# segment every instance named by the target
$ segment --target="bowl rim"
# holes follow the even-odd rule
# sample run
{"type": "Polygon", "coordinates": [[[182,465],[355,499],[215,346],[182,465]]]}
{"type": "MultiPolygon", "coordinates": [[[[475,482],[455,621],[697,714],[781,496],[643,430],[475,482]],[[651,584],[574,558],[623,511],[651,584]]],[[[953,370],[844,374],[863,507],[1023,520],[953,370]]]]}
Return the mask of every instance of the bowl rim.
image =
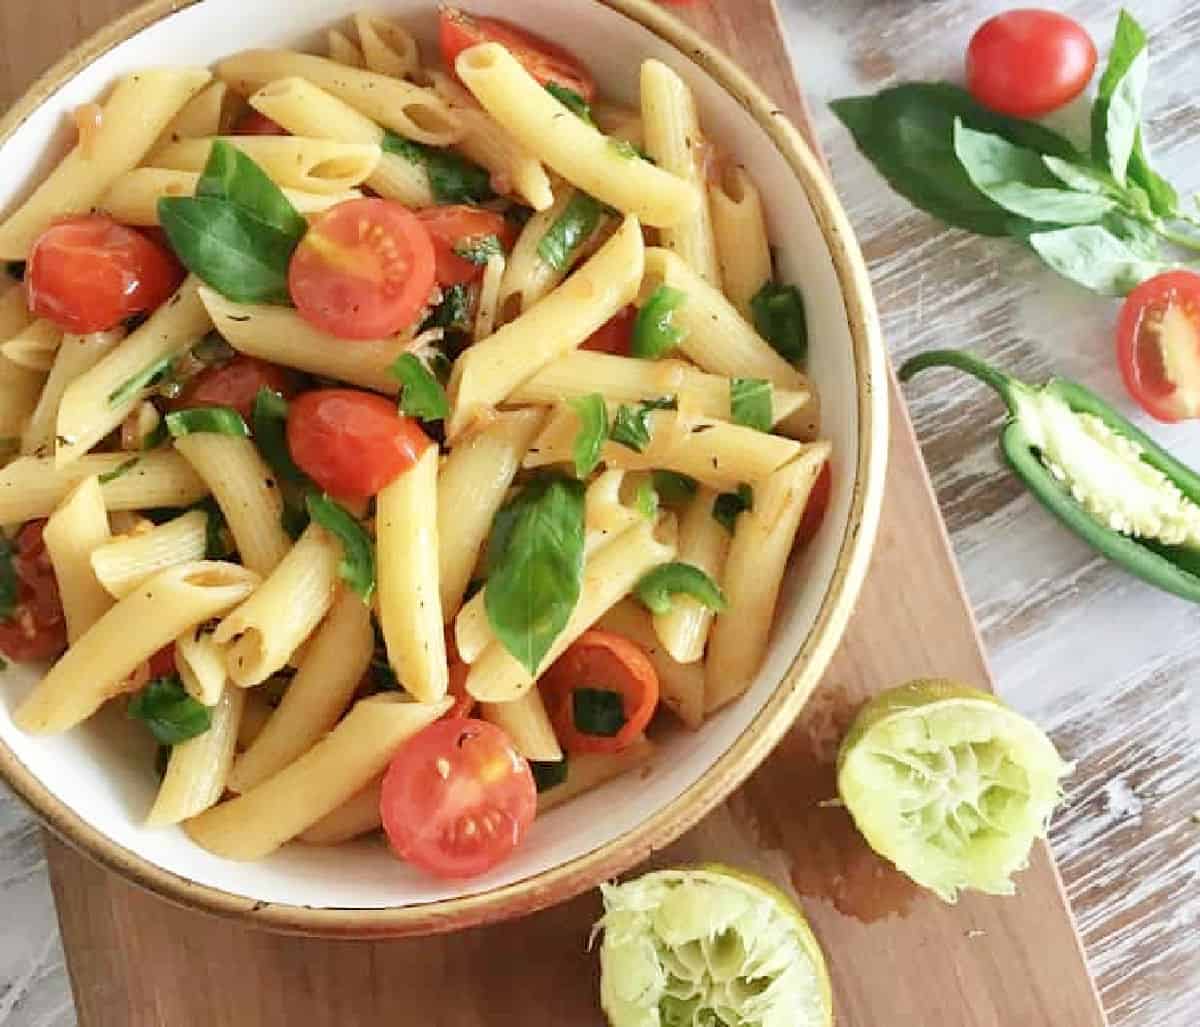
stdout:
{"type": "MultiPolygon", "coordinates": [[[[741,68],[704,37],[649,0],[594,0],[650,30],[708,75],[752,116],[786,161],[806,195],[828,249],[843,295],[858,381],[858,458],[849,516],[829,588],[805,640],[779,684],[746,728],[696,781],[640,825],[567,862],[487,892],[399,907],[369,908],[314,907],[257,900],[198,883],[167,870],[119,844],[88,823],[48,789],[0,741],[0,775],[58,837],[105,868],[179,906],[278,932],[340,938],[402,937],[445,932],[526,914],[562,902],[644,860],[698,822],[748,777],[790,727],[815,688],[841,640],[867,570],[881,511],[888,445],[888,377],[885,351],[866,266],[847,218],[821,164],[795,126],[741,68]]],[[[0,120],[0,148],[53,93],[91,63],[142,30],[202,0],[147,0],[88,37],[35,81],[0,120]]]]}

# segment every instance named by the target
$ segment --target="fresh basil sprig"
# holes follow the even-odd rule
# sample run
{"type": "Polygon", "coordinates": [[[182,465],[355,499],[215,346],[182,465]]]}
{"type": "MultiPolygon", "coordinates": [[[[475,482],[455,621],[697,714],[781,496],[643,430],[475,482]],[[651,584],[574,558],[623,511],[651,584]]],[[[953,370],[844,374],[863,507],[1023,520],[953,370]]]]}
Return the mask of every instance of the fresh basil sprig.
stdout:
{"type": "Polygon", "coordinates": [[[534,479],[496,514],[489,540],[484,598],[489,621],[496,638],[530,673],[535,675],[543,657],[566,625],[578,601],[582,583],[584,560],[584,488],[581,482],[562,475],[544,475],[534,479]]]}
{"type": "Polygon", "coordinates": [[[399,406],[401,413],[427,421],[443,420],[449,413],[449,405],[445,390],[432,371],[413,353],[404,353],[389,367],[389,373],[401,382],[399,406]]]}
{"type": "Polygon", "coordinates": [[[648,359],[659,359],[674,349],[685,337],[687,331],[675,323],[675,312],[686,303],[687,295],[681,290],[664,284],[657,287],[637,313],[632,334],[630,347],[633,357],[648,359]]]}
{"type": "Polygon", "coordinates": [[[390,132],[385,132],[381,145],[385,152],[395,154],[426,170],[434,198],[438,204],[477,204],[494,197],[489,172],[455,153],[409,140],[390,132]]]}
{"type": "Polygon", "coordinates": [[[609,429],[606,403],[602,394],[594,393],[570,400],[569,404],[579,417],[580,425],[573,446],[573,457],[577,477],[582,479],[590,475],[599,463],[604,443],[608,440],[609,429]]]}
{"type": "Polygon", "coordinates": [[[675,397],[661,397],[657,399],[645,401],[636,406],[623,404],[619,406],[613,418],[609,434],[612,441],[641,454],[651,441],[651,428],[649,416],[653,411],[674,409],[678,406],[675,397]]]}
{"type": "Polygon", "coordinates": [[[254,441],[265,461],[280,480],[296,484],[309,484],[309,478],[295,463],[291,456],[287,435],[288,402],[279,392],[262,385],[256,395],[252,413],[254,441]]]}
{"type": "Polygon", "coordinates": [[[727,603],[724,595],[719,587],[706,572],[692,564],[684,562],[670,562],[655,568],[642,577],[635,588],[635,593],[641,602],[654,614],[666,614],[672,609],[672,596],[676,594],[688,595],[710,609],[719,612],[726,608],[727,603]]]}
{"type": "Polygon", "coordinates": [[[440,302],[432,311],[420,327],[420,332],[432,328],[442,328],[448,332],[470,332],[473,326],[473,318],[475,302],[475,294],[471,283],[460,283],[445,288],[440,302]]]}
{"type": "Polygon", "coordinates": [[[773,422],[773,391],[771,382],[763,379],[743,378],[732,378],[730,382],[730,406],[731,418],[734,423],[763,432],[770,432],[773,422]]]}
{"type": "Polygon", "coordinates": [[[546,90],[573,113],[586,123],[595,127],[595,123],[590,106],[583,96],[571,89],[554,82],[548,82],[545,86],[546,90]]]}
{"type": "Polygon", "coordinates": [[[163,745],[174,745],[207,732],[211,726],[211,710],[186,693],[178,675],[170,675],[152,680],[130,700],[128,708],[129,717],[143,721],[157,741],[163,745]]]}
{"type": "Polygon", "coordinates": [[[794,365],[802,365],[807,357],[808,340],[807,321],[803,298],[798,288],[792,285],[782,285],[768,280],[750,300],[751,312],[756,330],[783,358],[794,365]]]}
{"type": "Polygon", "coordinates": [[[591,196],[577,190],[538,243],[538,255],[547,265],[557,271],[566,269],[580,248],[591,236],[599,225],[603,210],[601,204],[591,196]]]}
{"type": "Polygon", "coordinates": [[[732,535],[735,530],[737,517],[742,513],[753,509],[754,498],[752,488],[747,483],[741,483],[735,491],[721,493],[715,498],[712,509],[712,516],[732,535]]]}
{"type": "Polygon", "coordinates": [[[334,535],[342,545],[343,557],[339,565],[339,577],[366,602],[370,603],[376,584],[376,569],[374,547],[369,536],[361,524],[343,507],[327,495],[310,492],[306,498],[306,508],[311,519],[334,535]]]}

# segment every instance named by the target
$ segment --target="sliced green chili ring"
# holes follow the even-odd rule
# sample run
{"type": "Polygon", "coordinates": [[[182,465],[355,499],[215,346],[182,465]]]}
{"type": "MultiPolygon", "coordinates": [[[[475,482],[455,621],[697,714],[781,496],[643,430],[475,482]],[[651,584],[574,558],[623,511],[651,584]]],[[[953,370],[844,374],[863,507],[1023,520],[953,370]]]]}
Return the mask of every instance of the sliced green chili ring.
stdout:
{"type": "Polygon", "coordinates": [[[191,434],[211,433],[248,438],[250,434],[248,427],[238,411],[228,407],[213,406],[192,408],[169,413],[165,419],[168,430],[172,437],[176,438],[191,434]]]}

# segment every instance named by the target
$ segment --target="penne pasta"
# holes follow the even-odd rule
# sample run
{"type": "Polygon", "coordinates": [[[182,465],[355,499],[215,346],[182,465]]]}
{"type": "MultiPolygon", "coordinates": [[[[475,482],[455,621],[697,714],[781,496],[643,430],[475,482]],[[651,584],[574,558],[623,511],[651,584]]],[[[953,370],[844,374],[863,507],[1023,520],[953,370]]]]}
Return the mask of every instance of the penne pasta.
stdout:
{"type": "Polygon", "coordinates": [[[407,702],[396,694],[382,694],[357,702],[346,717],[325,737],[300,758],[247,793],[216,806],[184,823],[188,835],[203,848],[226,859],[249,860],[265,857],[345,803],[381,774],[399,745],[447,711],[450,700],[426,704],[407,702]]]}
{"type": "Polygon", "coordinates": [[[117,346],[125,336],[124,329],[117,329],[85,335],[65,334],[55,356],[53,365],[21,435],[21,452],[26,455],[49,456],[54,452],[57,419],[62,398],[71,383],[90,369],[117,346]]]}
{"type": "Polygon", "coordinates": [[[718,181],[709,187],[710,203],[714,233],[725,295],[746,321],[753,324],[750,301],[772,277],[772,261],[760,193],[743,167],[733,166],[726,169],[718,181]]]}
{"type": "Polygon", "coordinates": [[[541,695],[537,688],[531,688],[519,697],[508,702],[479,704],[479,716],[501,728],[506,734],[518,752],[528,760],[541,761],[558,761],[564,758],[562,750],[557,740],[541,695]]]}
{"type": "Polygon", "coordinates": [[[16,335],[0,344],[0,356],[20,367],[37,372],[44,373],[49,371],[53,365],[63,338],[63,331],[48,319],[38,319],[20,331],[16,335]]]}
{"type": "Polygon", "coordinates": [[[566,779],[538,794],[538,814],[543,814],[590,790],[594,789],[628,771],[648,765],[656,750],[654,744],[643,736],[618,753],[589,753],[570,756],[566,761],[566,779]]]}
{"type": "Polygon", "coordinates": [[[674,226],[694,214],[700,203],[700,194],[692,184],[638,157],[633,151],[622,148],[582,119],[573,116],[499,43],[484,43],[464,51],[456,60],[455,71],[484,109],[523,147],[572,184],[605,203],[654,227],[674,226]]]}
{"type": "Polygon", "coordinates": [[[30,418],[35,409],[43,389],[44,376],[38,372],[17,365],[0,355],[0,441],[8,455],[19,448],[30,418]]]}
{"type": "Polygon", "coordinates": [[[5,274],[0,274],[0,339],[11,338],[32,323],[34,319],[29,309],[26,290],[22,284],[5,274]]]}
{"type": "Polygon", "coordinates": [[[226,688],[227,678],[223,649],[214,642],[212,629],[207,625],[197,625],[175,640],[175,664],[186,692],[203,705],[214,706],[229,689],[226,688]]]}
{"type": "Polygon", "coordinates": [[[227,83],[214,80],[198,92],[183,106],[163,131],[154,145],[148,150],[152,154],[163,146],[185,139],[199,138],[223,134],[232,126],[235,105],[227,83]]]}
{"type": "Polygon", "coordinates": [[[381,777],[372,781],[349,799],[299,835],[299,840],[306,844],[324,846],[335,845],[378,830],[382,824],[380,805],[382,782],[381,777]]]}
{"type": "MultiPolygon", "coordinates": [[[[274,712],[273,697],[267,694],[266,688],[240,690],[246,696],[237,741],[237,751],[244,751],[250,747],[274,712]]],[[[221,664],[222,674],[224,674],[224,662],[222,658],[221,664]]]]}
{"type": "Polygon", "coordinates": [[[397,78],[410,78],[420,67],[420,57],[416,41],[410,33],[396,22],[362,10],[353,17],[365,65],[369,71],[397,78]]]}
{"type": "Polygon", "coordinates": [[[463,128],[463,134],[456,144],[456,149],[489,172],[495,191],[504,194],[515,194],[537,211],[546,210],[554,201],[550,178],[542,162],[509,134],[488,114],[473,105],[465,108],[453,108],[463,128]]]}
{"type": "Polygon", "coordinates": [[[336,29],[330,29],[327,33],[327,39],[328,55],[331,60],[347,66],[360,69],[365,67],[365,59],[361,48],[344,33],[336,29]]]}
{"type": "Polygon", "coordinates": [[[149,578],[169,567],[204,559],[207,547],[208,514],[197,509],[146,530],[118,537],[97,546],[90,554],[91,569],[102,587],[114,598],[123,598],[149,578]]]}
{"type": "Polygon", "coordinates": [[[40,734],[64,731],[92,715],[101,704],[126,689],[126,678],[148,658],[188,629],[226,611],[246,597],[260,580],[253,572],[231,563],[197,562],[165,570],[109,610],[58,660],[14,713],[14,721],[23,731],[40,734]]]}
{"type": "Polygon", "coordinates": [[[68,642],[73,645],[112,607],[113,599],[97,579],[91,565],[91,555],[110,538],[109,526],[102,490],[97,477],[93,475],[84,479],[73,488],[49,518],[43,531],[43,538],[53,569],[66,621],[68,642]]]}
{"type": "Polygon", "coordinates": [[[501,254],[495,253],[488,258],[480,286],[474,330],[474,340],[477,342],[492,335],[496,326],[499,302],[499,295],[506,265],[506,258],[501,254]]]}

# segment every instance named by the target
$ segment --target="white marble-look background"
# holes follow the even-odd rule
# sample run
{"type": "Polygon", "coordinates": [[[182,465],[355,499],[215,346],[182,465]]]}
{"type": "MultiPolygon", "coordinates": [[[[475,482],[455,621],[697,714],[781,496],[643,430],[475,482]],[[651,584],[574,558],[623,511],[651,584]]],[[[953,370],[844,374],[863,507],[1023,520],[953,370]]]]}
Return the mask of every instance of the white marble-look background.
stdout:
{"type": "MultiPolygon", "coordinates": [[[[1149,588],[1096,558],[1048,517],[1004,470],[995,451],[1001,408],[985,389],[961,377],[925,375],[909,388],[913,415],[1003,696],[1044,725],[1077,770],[1052,830],[1052,842],[1113,1027],[1193,1027],[1200,1022],[1200,677],[1200,609],[1149,588]]],[[[781,0],[794,57],[839,189],[869,259],[888,344],[896,358],[936,345],[968,346],[1021,375],[1038,381],[1053,371],[1076,377],[1132,413],[1114,369],[1111,332],[1117,306],[1060,281],[1014,244],[944,230],[887,189],[828,111],[825,101],[907,79],[958,79],[966,41],[979,21],[1010,4],[983,0],[781,0]]],[[[37,828],[25,810],[0,785],[0,1026],[65,1027],[75,1022],[37,828]]],[[[1200,188],[1200,6],[1185,0],[1128,0],[1151,36],[1152,63],[1147,97],[1148,133],[1157,161],[1185,196],[1200,188]]],[[[1054,5],[1083,21],[1105,52],[1119,6],[1110,0],[1075,0],[1054,5]]],[[[1147,427],[1185,459],[1200,465],[1200,423],[1147,427]]],[[[1086,122],[1079,108],[1060,120],[1070,129],[1086,122]]]]}

